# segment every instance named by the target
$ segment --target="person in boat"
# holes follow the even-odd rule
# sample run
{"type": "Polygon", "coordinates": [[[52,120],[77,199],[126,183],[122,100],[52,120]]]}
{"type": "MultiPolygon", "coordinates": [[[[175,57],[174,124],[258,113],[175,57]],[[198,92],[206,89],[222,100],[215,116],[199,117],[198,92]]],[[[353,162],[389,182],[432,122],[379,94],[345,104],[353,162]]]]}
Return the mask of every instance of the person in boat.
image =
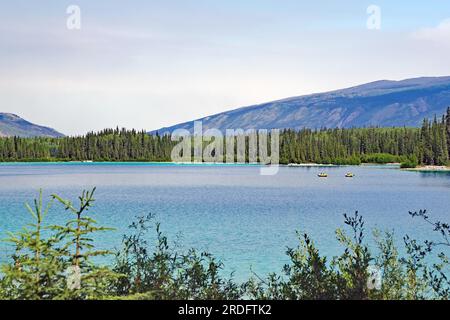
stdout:
{"type": "Polygon", "coordinates": [[[346,174],[346,177],[354,177],[354,174],[350,172],[346,174]]]}

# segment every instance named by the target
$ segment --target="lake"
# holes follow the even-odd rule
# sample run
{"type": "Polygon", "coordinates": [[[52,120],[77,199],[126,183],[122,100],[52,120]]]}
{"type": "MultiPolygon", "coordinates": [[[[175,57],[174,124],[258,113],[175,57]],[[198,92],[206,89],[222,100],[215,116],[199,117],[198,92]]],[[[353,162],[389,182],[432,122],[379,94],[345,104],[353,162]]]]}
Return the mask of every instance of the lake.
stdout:
{"type": "MultiPolygon", "coordinates": [[[[261,275],[274,271],[279,271],[287,261],[285,253],[287,247],[297,245],[295,230],[309,233],[316,242],[323,253],[330,256],[341,253],[343,249],[336,243],[334,232],[336,228],[344,226],[342,214],[358,210],[365,218],[368,231],[374,228],[394,230],[400,242],[405,233],[422,240],[430,235],[430,226],[423,222],[408,215],[408,211],[427,209],[433,218],[450,221],[450,174],[443,172],[414,172],[402,171],[394,166],[318,167],[282,167],[276,176],[260,176],[258,166],[244,165],[185,165],[138,163],[44,163],[28,164],[2,163],[0,167],[0,231],[4,239],[5,232],[17,230],[30,220],[23,203],[33,201],[42,187],[46,200],[54,193],[75,201],[82,190],[97,187],[95,206],[91,214],[103,225],[114,227],[118,231],[105,233],[96,239],[98,245],[107,248],[119,247],[122,235],[136,215],[154,214],[171,240],[177,240],[184,248],[193,247],[209,251],[224,261],[226,272],[235,271],[236,280],[243,280],[251,274],[251,269],[261,275]],[[325,170],[330,176],[325,179],[318,178],[317,173],[325,170]],[[348,170],[355,174],[355,178],[344,178],[348,170]]],[[[47,221],[53,223],[65,221],[69,213],[55,203],[49,214],[47,221]]],[[[3,243],[1,255],[3,261],[8,248],[3,243]]]]}

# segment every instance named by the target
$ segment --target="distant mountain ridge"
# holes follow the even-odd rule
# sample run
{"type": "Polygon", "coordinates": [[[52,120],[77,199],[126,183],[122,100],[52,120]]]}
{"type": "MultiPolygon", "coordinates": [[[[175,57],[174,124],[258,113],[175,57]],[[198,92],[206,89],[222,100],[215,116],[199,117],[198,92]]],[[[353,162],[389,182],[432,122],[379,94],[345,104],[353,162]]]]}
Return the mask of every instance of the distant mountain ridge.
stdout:
{"type": "Polygon", "coordinates": [[[14,114],[8,113],[0,113],[0,137],[16,136],[23,137],[60,137],[64,136],[64,135],[51,128],[46,127],[37,125],[27,121],[18,116],[14,114]]]}
{"type": "MultiPolygon", "coordinates": [[[[216,128],[223,131],[227,129],[258,129],[289,128],[296,129],[309,128],[314,129],[326,127],[333,128],[365,127],[374,126],[386,127],[397,126],[419,126],[424,118],[431,118],[435,115],[442,116],[450,104],[450,76],[445,77],[425,77],[409,79],[398,81],[382,80],[344,89],[329,92],[306,95],[236,109],[205,117],[198,120],[203,122],[203,129],[216,128]]],[[[167,133],[179,128],[186,129],[192,132],[193,121],[190,121],[150,132],[167,133]]]]}

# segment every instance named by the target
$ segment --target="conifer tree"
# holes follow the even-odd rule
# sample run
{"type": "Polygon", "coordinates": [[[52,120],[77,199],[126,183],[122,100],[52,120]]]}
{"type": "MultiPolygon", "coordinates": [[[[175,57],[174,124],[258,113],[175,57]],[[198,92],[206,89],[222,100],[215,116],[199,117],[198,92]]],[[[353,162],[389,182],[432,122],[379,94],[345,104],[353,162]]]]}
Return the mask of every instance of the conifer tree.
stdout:
{"type": "Polygon", "coordinates": [[[450,158],[450,107],[447,108],[446,120],[446,124],[447,142],[447,147],[449,154],[449,160],[450,158]]]}
{"type": "Polygon", "coordinates": [[[40,192],[39,198],[34,201],[34,209],[26,203],[26,206],[33,220],[30,224],[21,231],[14,233],[10,233],[7,241],[13,245],[15,252],[11,263],[2,265],[1,272],[3,274],[2,285],[3,296],[7,299],[35,300],[60,298],[67,293],[64,272],[67,266],[63,252],[58,246],[60,242],[60,238],[53,236],[45,237],[43,233],[48,231],[53,227],[44,225],[44,220],[50,208],[51,203],[44,207],[42,200],[42,192],[40,192]]]}
{"type": "Polygon", "coordinates": [[[47,300],[52,299],[98,299],[106,297],[109,293],[109,286],[120,276],[108,268],[96,264],[92,261],[93,257],[104,256],[110,253],[109,251],[96,249],[91,236],[97,232],[111,230],[97,225],[93,219],[85,215],[86,211],[91,207],[94,201],[94,191],[85,192],[79,197],[80,205],[76,208],[68,201],[54,194],[53,198],[64,204],[65,209],[73,213],[75,217],[62,226],[44,224],[44,219],[50,210],[50,204],[44,208],[41,192],[38,200],[34,201],[34,209],[27,205],[28,210],[33,219],[32,223],[19,232],[9,234],[7,241],[13,245],[15,252],[11,261],[2,265],[1,272],[0,291],[3,299],[47,300]]]}
{"type": "Polygon", "coordinates": [[[69,288],[71,297],[77,298],[90,299],[107,295],[108,284],[120,276],[106,267],[99,266],[93,263],[92,258],[102,256],[106,256],[113,253],[107,250],[98,250],[94,247],[92,236],[94,233],[107,231],[114,229],[97,226],[97,222],[86,214],[91,208],[95,200],[94,195],[96,188],[91,191],[83,191],[79,199],[79,204],[76,208],[70,201],[63,199],[56,194],[52,197],[64,205],[65,210],[73,214],[74,218],[69,220],[65,226],[56,226],[52,228],[57,231],[58,238],[65,242],[63,249],[64,255],[67,257],[70,264],[68,271],[72,277],[67,283],[69,288]]]}

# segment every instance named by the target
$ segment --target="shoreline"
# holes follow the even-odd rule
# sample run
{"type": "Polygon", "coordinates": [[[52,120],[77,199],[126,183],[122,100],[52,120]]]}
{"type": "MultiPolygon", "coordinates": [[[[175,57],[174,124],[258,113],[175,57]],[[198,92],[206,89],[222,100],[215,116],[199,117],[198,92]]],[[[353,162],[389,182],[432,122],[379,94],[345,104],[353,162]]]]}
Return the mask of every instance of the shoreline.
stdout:
{"type": "Polygon", "coordinates": [[[101,165],[103,164],[108,165],[121,164],[132,165],[130,164],[143,165],[147,164],[150,165],[158,165],[191,166],[215,166],[213,165],[222,166],[264,166],[264,164],[256,163],[230,163],[222,162],[224,163],[214,162],[181,162],[159,161],[4,161],[0,161],[0,165],[27,165],[36,164],[45,165],[43,164],[54,165],[101,165]]]}
{"type": "MultiPolygon", "coordinates": [[[[59,165],[85,165],[118,164],[134,164],[138,165],[142,164],[155,165],[159,165],[200,166],[266,166],[266,164],[260,163],[241,163],[233,162],[235,163],[219,162],[183,162],[161,161],[0,161],[0,165],[16,165],[45,164],[52,165],[50,164],[59,165]]],[[[280,163],[279,166],[284,167],[346,167],[353,166],[357,167],[364,166],[400,166],[400,163],[372,163],[350,164],[332,164],[310,163],[280,163]]]]}
{"type": "MultiPolygon", "coordinates": [[[[203,162],[182,162],[160,161],[93,161],[87,160],[85,161],[0,161],[0,165],[17,165],[24,164],[22,165],[36,164],[77,165],[82,165],[121,164],[134,164],[163,165],[196,166],[265,166],[264,164],[258,163],[249,163],[203,162]]],[[[286,167],[344,167],[348,167],[355,166],[353,167],[372,166],[395,166],[404,171],[427,172],[450,172],[450,166],[435,166],[431,165],[419,166],[415,168],[400,168],[401,163],[364,163],[351,165],[331,164],[309,163],[290,163],[286,164],[279,164],[279,166],[286,167]]]]}
{"type": "Polygon", "coordinates": [[[424,166],[419,166],[415,168],[409,168],[403,169],[401,170],[410,171],[429,172],[450,172],[450,167],[448,166],[437,166],[428,165],[424,166]]]}

